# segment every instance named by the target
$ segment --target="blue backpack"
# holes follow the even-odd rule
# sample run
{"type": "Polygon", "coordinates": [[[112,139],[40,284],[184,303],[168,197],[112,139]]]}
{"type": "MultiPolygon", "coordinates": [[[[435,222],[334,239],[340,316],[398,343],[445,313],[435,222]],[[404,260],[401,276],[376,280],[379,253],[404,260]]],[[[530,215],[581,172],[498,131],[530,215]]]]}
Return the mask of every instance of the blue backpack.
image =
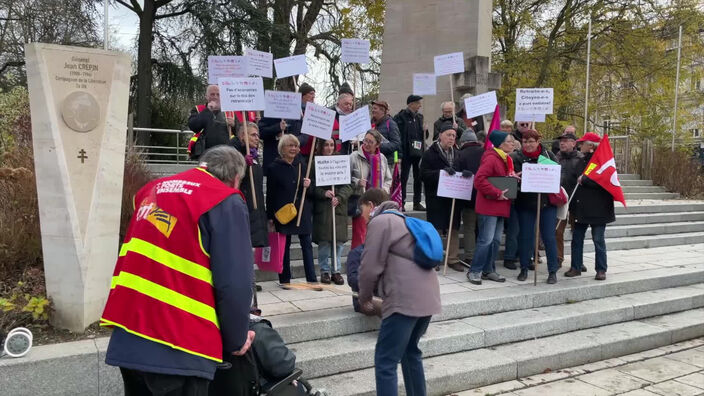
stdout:
{"type": "Polygon", "coordinates": [[[394,214],[404,218],[406,226],[414,238],[416,243],[414,250],[414,255],[413,259],[421,268],[428,269],[432,269],[441,264],[444,255],[441,237],[431,223],[417,218],[407,216],[395,210],[387,210],[381,213],[394,214]]]}

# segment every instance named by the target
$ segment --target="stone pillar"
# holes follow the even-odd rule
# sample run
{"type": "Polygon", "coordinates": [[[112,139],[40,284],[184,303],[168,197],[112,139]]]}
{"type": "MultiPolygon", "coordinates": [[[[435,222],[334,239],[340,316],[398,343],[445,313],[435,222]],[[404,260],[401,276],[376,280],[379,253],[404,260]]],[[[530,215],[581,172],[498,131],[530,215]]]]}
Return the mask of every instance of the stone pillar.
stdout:
{"type": "Polygon", "coordinates": [[[56,311],[54,317],[55,326],[81,332],[91,323],[99,319],[108,294],[112,272],[117,256],[122,194],[129,85],[131,62],[128,55],[117,52],[85,48],[34,43],[25,45],[32,128],[35,166],[47,293],[52,300],[56,311]]]}
{"type": "MultiPolygon", "coordinates": [[[[382,55],[380,99],[388,101],[392,109],[393,114],[406,107],[406,98],[413,90],[412,77],[413,73],[434,73],[433,56],[442,54],[463,51],[467,70],[475,70],[480,73],[489,73],[491,69],[492,17],[492,0],[386,0],[386,7],[382,55]],[[477,63],[481,64],[481,68],[476,68],[477,63]],[[475,61],[477,57],[484,60],[475,61]]],[[[442,102],[450,100],[450,76],[437,77],[437,96],[424,96],[424,112],[427,126],[432,129],[432,123],[441,115],[440,106],[442,102]]],[[[459,92],[481,93],[487,91],[489,78],[485,75],[474,79],[466,74],[454,76],[455,100],[459,104],[459,92]],[[476,85],[476,80],[488,82],[476,85]],[[474,80],[474,85],[470,84],[470,80],[474,80]]]]}

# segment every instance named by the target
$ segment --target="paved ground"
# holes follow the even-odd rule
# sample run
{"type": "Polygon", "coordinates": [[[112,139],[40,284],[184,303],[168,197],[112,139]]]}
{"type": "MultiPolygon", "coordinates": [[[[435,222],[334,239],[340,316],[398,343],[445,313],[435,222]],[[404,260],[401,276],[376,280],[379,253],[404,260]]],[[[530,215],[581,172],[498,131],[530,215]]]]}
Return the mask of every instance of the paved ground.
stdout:
{"type": "Polygon", "coordinates": [[[519,379],[461,392],[456,396],[485,396],[489,395],[522,396],[539,396],[558,395],[581,396],[608,396],[612,395],[635,396],[687,396],[704,395],[704,337],[635,354],[519,379]]]}
{"type": "MultiPolygon", "coordinates": [[[[264,316],[271,316],[297,312],[310,311],[347,306],[351,307],[350,289],[347,285],[326,287],[325,291],[297,290],[281,290],[276,282],[259,282],[263,289],[258,295],[258,302],[264,316]]],[[[630,250],[612,251],[608,252],[608,278],[618,277],[620,273],[694,264],[704,264],[704,243],[699,244],[630,250]]],[[[507,281],[503,283],[484,281],[482,285],[473,285],[468,282],[464,273],[457,272],[449,268],[446,277],[439,273],[440,288],[441,294],[446,294],[491,288],[508,287],[531,287],[534,273],[530,272],[528,281],[522,282],[517,281],[518,270],[508,270],[499,265],[497,269],[499,273],[506,277],[507,281]]],[[[589,271],[578,278],[594,278],[594,253],[585,253],[584,263],[589,271]]],[[[561,274],[568,269],[569,256],[565,256],[565,263],[558,273],[558,284],[572,281],[577,278],[566,278],[561,274]]],[[[547,278],[546,263],[538,266],[538,282],[545,282],[547,278]]],[[[300,279],[294,281],[304,281],[300,279]]]]}

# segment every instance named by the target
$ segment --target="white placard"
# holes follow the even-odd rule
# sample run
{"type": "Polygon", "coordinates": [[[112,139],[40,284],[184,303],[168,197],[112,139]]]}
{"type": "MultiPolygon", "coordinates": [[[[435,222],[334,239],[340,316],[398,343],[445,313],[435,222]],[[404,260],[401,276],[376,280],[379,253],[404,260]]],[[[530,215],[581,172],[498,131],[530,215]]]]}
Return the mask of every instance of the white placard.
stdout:
{"type": "Polygon", "coordinates": [[[301,119],[301,93],[285,91],[277,91],[265,90],[265,102],[264,117],[297,120],[301,119]]]}
{"type": "Polygon", "coordinates": [[[247,62],[247,74],[253,76],[260,76],[270,78],[273,76],[273,54],[266,52],[259,51],[251,49],[245,49],[245,55],[247,62]]]}
{"type": "Polygon", "coordinates": [[[303,133],[323,139],[330,139],[332,134],[332,130],[334,123],[336,111],[335,111],[311,102],[307,102],[303,119],[301,131],[303,133]]]}
{"type": "Polygon", "coordinates": [[[486,93],[470,97],[465,99],[465,109],[467,118],[472,118],[494,112],[498,103],[497,100],[496,91],[491,91],[486,93]]]}
{"type": "Polygon", "coordinates": [[[526,114],[553,114],[553,88],[518,88],[516,91],[516,109],[515,113],[526,114]]]}
{"type": "Polygon", "coordinates": [[[472,195],[474,176],[466,178],[462,176],[461,172],[457,172],[453,175],[450,175],[445,171],[441,169],[438,186],[437,195],[441,197],[454,198],[468,201],[472,199],[472,195]]]}
{"type": "Polygon", "coordinates": [[[245,57],[241,56],[208,56],[208,84],[218,84],[220,78],[245,77],[247,76],[247,62],[245,57]]]}
{"type": "Polygon", "coordinates": [[[413,73],[413,94],[422,96],[423,95],[436,95],[436,75],[431,73],[413,73]]]}
{"type": "Polygon", "coordinates": [[[546,116],[545,114],[526,114],[516,113],[515,118],[514,116],[514,121],[533,122],[545,122],[546,116]]]}
{"type": "Polygon", "coordinates": [[[522,167],[520,192],[549,193],[556,193],[560,192],[560,186],[561,166],[559,165],[558,165],[524,163],[522,167]]]}
{"type": "Polygon", "coordinates": [[[347,63],[353,63],[368,64],[370,61],[370,41],[362,39],[342,39],[341,54],[341,61],[347,63]]]}
{"type": "Polygon", "coordinates": [[[457,52],[448,54],[440,55],[434,57],[434,71],[436,76],[441,76],[450,74],[461,73],[465,72],[463,53],[461,52],[457,52]]]}
{"type": "Polygon", "coordinates": [[[264,110],[265,106],[263,83],[261,77],[252,77],[250,78],[220,78],[218,84],[220,89],[221,107],[223,111],[247,111],[264,110]]]}
{"type": "Polygon", "coordinates": [[[356,139],[360,135],[364,134],[371,129],[371,123],[368,106],[366,105],[358,109],[352,113],[345,116],[341,115],[339,118],[340,132],[340,138],[343,142],[356,139]]]}
{"type": "Polygon", "coordinates": [[[287,77],[295,75],[303,75],[308,73],[308,68],[305,55],[294,55],[294,56],[276,59],[275,58],[274,63],[276,74],[278,79],[287,77]]]}
{"type": "Polygon", "coordinates": [[[331,155],[327,156],[315,156],[315,185],[319,186],[342,185],[351,183],[350,159],[348,155],[331,155]]]}

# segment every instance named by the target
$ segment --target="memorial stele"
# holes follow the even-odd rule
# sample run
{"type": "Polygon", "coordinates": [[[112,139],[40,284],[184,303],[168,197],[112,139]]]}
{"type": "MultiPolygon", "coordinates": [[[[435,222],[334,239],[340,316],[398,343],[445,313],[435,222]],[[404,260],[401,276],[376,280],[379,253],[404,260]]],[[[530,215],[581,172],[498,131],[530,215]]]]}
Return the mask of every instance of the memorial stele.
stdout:
{"type": "Polygon", "coordinates": [[[44,265],[47,293],[54,305],[54,325],[74,331],[81,331],[100,318],[109,290],[111,278],[118,251],[128,108],[129,82],[131,71],[131,60],[127,54],[96,49],[35,43],[25,45],[26,64],[30,103],[35,167],[44,265]]]}
{"type": "Polygon", "coordinates": [[[453,81],[455,103],[459,105],[461,96],[467,92],[475,95],[500,88],[500,75],[491,71],[492,19],[492,0],[387,0],[385,16],[379,99],[389,102],[393,115],[406,107],[406,99],[413,91],[413,73],[434,73],[433,56],[463,51],[465,62],[465,73],[448,76],[437,77],[437,94],[424,96],[422,113],[425,117],[425,124],[432,130],[433,122],[441,115],[440,104],[451,99],[450,88],[450,77],[453,81]]]}

